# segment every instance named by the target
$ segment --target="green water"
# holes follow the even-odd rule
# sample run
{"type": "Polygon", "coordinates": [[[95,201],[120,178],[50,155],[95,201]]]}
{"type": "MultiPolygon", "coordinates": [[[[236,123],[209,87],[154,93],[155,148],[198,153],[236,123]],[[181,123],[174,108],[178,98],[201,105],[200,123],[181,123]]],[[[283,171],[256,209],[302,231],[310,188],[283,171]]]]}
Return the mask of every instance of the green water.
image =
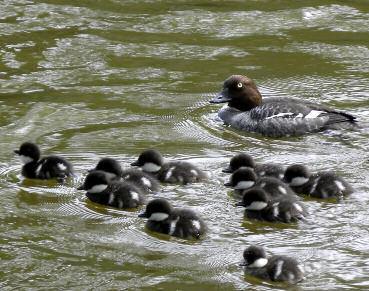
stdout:
{"type": "Polygon", "coordinates": [[[369,245],[368,129],[369,97],[368,88],[369,66],[369,1],[278,1],[274,0],[246,1],[124,1],[113,0],[87,1],[44,1],[10,0],[0,2],[0,286],[4,290],[159,290],[259,290],[286,289],[284,285],[271,285],[245,276],[239,265],[243,249],[250,244],[261,244],[271,253],[292,255],[305,265],[306,279],[295,290],[369,289],[369,245]],[[137,215],[140,210],[128,212],[100,206],[87,201],[83,193],[77,190],[88,170],[103,156],[115,157],[126,167],[147,147],[156,147],[169,159],[189,160],[212,175],[209,182],[185,186],[167,185],[159,194],[148,197],[166,197],[176,206],[190,207],[200,213],[209,227],[209,234],[200,242],[188,242],[149,233],[137,215]],[[305,163],[315,170],[336,170],[357,190],[351,197],[339,203],[306,201],[310,217],[307,222],[288,227],[243,220],[243,210],[234,207],[234,201],[222,184],[229,178],[221,170],[231,156],[241,151],[249,152],[258,162],[305,163]],[[216,118],[217,106],[207,104],[212,95],[221,89],[222,81],[232,74],[245,74],[254,79],[264,96],[294,97],[322,103],[351,112],[361,121],[362,128],[355,131],[331,132],[296,138],[270,139],[225,128],[216,118]],[[20,174],[21,164],[12,152],[26,140],[37,142],[45,154],[59,154],[69,159],[75,166],[77,177],[65,185],[48,182],[24,180],[20,174]]]}

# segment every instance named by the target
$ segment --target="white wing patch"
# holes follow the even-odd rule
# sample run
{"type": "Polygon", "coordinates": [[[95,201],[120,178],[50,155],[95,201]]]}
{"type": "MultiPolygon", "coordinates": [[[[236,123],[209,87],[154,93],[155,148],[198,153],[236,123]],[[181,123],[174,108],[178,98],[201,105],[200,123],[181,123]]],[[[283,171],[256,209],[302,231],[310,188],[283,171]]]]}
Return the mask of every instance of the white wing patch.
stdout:
{"type": "Polygon", "coordinates": [[[200,231],[201,227],[201,225],[199,221],[197,220],[192,220],[192,224],[197,231],[200,231]]]}
{"type": "Polygon", "coordinates": [[[109,196],[108,205],[109,203],[109,205],[113,203],[111,202],[113,202],[115,197],[113,193],[112,192],[109,196]]]}
{"type": "Polygon", "coordinates": [[[173,235],[176,229],[176,226],[179,219],[179,215],[176,219],[177,220],[173,220],[170,224],[169,235],[173,235]]]}
{"type": "Polygon", "coordinates": [[[281,275],[282,271],[282,269],[284,262],[283,260],[278,260],[276,263],[276,271],[274,275],[274,279],[277,280],[277,278],[281,275]]]}
{"type": "Polygon", "coordinates": [[[139,201],[139,194],[137,192],[131,191],[130,193],[132,200],[139,201]]]}
{"type": "Polygon", "coordinates": [[[308,115],[305,116],[306,119],[311,119],[316,118],[321,114],[326,112],[323,111],[314,110],[310,111],[308,115]]]}
{"type": "Polygon", "coordinates": [[[62,163],[58,163],[57,166],[61,171],[65,171],[67,168],[67,166],[66,165],[62,163]]]}
{"type": "Polygon", "coordinates": [[[302,213],[303,212],[303,208],[297,203],[293,203],[293,207],[299,212],[302,213]]]}
{"type": "Polygon", "coordinates": [[[264,119],[267,119],[265,120],[269,119],[281,117],[284,117],[294,115],[294,113],[290,112],[286,112],[288,113],[279,113],[275,115],[270,116],[264,119]]]}
{"type": "Polygon", "coordinates": [[[283,187],[282,186],[278,186],[278,188],[279,192],[283,194],[284,195],[288,194],[287,193],[287,190],[283,187]]]}
{"type": "Polygon", "coordinates": [[[198,175],[198,173],[195,169],[191,169],[190,171],[196,178],[198,175]]]}
{"type": "Polygon", "coordinates": [[[142,177],[141,180],[143,184],[149,188],[152,186],[152,185],[150,181],[150,180],[145,177],[142,177]]]}
{"type": "Polygon", "coordinates": [[[43,165],[44,164],[41,164],[37,167],[36,172],[36,176],[39,176],[41,169],[43,165]]]}
{"type": "Polygon", "coordinates": [[[338,180],[335,180],[334,182],[339,189],[340,191],[344,191],[346,189],[342,182],[338,180]]]}
{"type": "Polygon", "coordinates": [[[168,171],[165,176],[165,180],[168,181],[172,175],[173,171],[175,168],[176,167],[170,167],[168,171]]]}

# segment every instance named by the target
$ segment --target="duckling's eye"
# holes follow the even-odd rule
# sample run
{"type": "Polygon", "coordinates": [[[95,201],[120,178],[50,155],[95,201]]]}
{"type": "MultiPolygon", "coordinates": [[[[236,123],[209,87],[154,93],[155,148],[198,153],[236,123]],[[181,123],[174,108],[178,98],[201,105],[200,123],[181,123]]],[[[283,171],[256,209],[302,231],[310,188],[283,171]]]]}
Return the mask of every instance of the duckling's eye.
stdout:
{"type": "Polygon", "coordinates": [[[243,84],[242,83],[238,83],[237,86],[237,88],[242,88],[243,86],[243,84]]]}

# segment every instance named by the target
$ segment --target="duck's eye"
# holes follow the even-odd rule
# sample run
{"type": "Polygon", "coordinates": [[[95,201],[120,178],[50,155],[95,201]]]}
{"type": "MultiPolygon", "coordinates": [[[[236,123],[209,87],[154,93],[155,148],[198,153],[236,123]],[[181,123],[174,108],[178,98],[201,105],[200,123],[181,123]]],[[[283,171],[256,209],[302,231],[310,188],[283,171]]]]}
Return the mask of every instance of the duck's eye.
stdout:
{"type": "Polygon", "coordinates": [[[243,86],[243,84],[242,83],[238,83],[237,86],[237,88],[242,88],[243,86]]]}

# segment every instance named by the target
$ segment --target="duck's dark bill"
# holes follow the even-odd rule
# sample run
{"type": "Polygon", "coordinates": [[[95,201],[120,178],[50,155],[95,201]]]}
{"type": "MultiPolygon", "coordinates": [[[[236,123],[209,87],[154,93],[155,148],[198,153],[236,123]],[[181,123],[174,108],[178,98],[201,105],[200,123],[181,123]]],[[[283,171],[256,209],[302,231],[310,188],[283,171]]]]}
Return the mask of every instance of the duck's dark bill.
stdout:
{"type": "Polygon", "coordinates": [[[147,218],[148,217],[146,212],[145,212],[138,214],[138,217],[147,218]]]}
{"type": "Polygon", "coordinates": [[[133,162],[132,161],[131,166],[140,166],[139,162],[137,161],[133,162]]]}
{"type": "Polygon", "coordinates": [[[222,170],[222,172],[227,173],[233,173],[232,169],[229,167],[225,168],[222,170]]]}
{"type": "Polygon", "coordinates": [[[231,187],[232,186],[231,182],[226,182],[225,181],[224,186],[228,187],[231,187]]]}
{"type": "Polygon", "coordinates": [[[243,202],[238,202],[234,205],[237,206],[243,206],[244,207],[245,206],[243,202]]]}
{"type": "Polygon", "coordinates": [[[224,103],[229,101],[232,99],[229,96],[228,89],[224,89],[223,91],[219,93],[211,100],[210,99],[210,103],[224,103]]]}
{"type": "Polygon", "coordinates": [[[83,184],[82,186],[78,187],[77,190],[85,190],[85,188],[83,184]]]}
{"type": "Polygon", "coordinates": [[[18,150],[14,150],[14,153],[19,155],[20,153],[20,151],[18,150]]]}

